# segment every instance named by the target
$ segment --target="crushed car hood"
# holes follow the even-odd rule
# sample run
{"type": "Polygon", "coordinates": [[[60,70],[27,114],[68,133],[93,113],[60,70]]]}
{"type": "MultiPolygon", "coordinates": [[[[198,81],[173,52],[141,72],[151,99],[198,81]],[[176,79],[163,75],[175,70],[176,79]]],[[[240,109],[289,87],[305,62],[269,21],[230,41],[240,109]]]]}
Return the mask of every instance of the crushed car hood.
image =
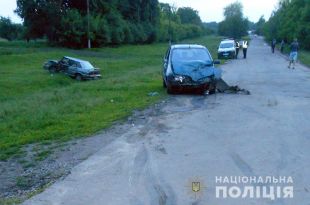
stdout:
{"type": "Polygon", "coordinates": [[[173,64],[173,69],[175,74],[179,75],[183,75],[191,77],[193,81],[197,81],[200,79],[207,77],[213,76],[217,79],[220,79],[221,77],[221,70],[213,66],[213,63],[208,62],[204,61],[197,61],[175,62],[173,64]]]}

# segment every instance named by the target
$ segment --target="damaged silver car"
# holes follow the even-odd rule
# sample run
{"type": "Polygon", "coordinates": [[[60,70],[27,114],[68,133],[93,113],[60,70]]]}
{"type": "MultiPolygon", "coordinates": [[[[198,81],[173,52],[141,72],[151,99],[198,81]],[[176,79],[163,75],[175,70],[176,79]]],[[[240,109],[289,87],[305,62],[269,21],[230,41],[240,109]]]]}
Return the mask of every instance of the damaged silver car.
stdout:
{"type": "Polygon", "coordinates": [[[54,60],[50,60],[44,63],[43,68],[47,70],[52,73],[58,72],[62,72],[71,77],[72,78],[74,78],[79,81],[89,79],[97,79],[101,78],[100,70],[99,69],[94,67],[90,62],[83,60],[75,58],[64,56],[60,61],[54,60]]]}

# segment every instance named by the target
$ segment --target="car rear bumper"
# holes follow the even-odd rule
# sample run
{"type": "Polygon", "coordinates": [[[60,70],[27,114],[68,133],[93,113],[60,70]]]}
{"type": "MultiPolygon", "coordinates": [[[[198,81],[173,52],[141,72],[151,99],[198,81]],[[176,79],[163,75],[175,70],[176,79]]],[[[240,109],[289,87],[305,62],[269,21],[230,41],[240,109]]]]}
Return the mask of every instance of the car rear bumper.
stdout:
{"type": "Polygon", "coordinates": [[[83,79],[91,80],[96,79],[100,79],[102,77],[101,74],[95,74],[91,75],[83,75],[83,79]]]}

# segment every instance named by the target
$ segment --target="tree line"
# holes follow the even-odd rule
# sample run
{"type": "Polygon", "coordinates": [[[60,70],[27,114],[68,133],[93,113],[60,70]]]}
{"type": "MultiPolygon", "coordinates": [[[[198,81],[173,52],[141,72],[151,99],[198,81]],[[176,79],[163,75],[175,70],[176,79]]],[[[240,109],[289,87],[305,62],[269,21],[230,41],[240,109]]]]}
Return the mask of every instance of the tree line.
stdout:
{"type": "Polygon", "coordinates": [[[197,11],[189,7],[175,8],[168,4],[158,2],[158,0],[89,0],[89,8],[90,12],[87,16],[87,0],[17,0],[17,8],[15,12],[23,19],[22,32],[11,32],[14,33],[20,33],[23,35],[8,37],[1,34],[3,28],[1,22],[10,21],[5,24],[12,27],[17,26],[8,19],[3,17],[0,19],[0,36],[9,40],[20,38],[28,39],[47,38],[50,43],[70,47],[80,48],[86,46],[88,37],[91,39],[92,45],[98,47],[108,45],[147,43],[151,43],[157,41],[176,41],[188,38],[197,37],[207,33],[199,16],[197,11]]]}
{"type": "Polygon", "coordinates": [[[11,40],[22,39],[24,35],[24,29],[22,25],[20,24],[13,23],[9,18],[1,17],[0,18],[0,37],[8,40],[11,41],[11,40]]]}
{"type": "Polygon", "coordinates": [[[218,28],[218,33],[223,36],[230,37],[235,39],[239,39],[246,35],[250,25],[250,21],[246,18],[244,17],[243,12],[243,6],[240,2],[236,1],[236,2],[230,4],[224,8],[224,15],[225,19],[221,22],[219,23],[218,28]]]}
{"type": "Polygon", "coordinates": [[[274,38],[278,41],[283,40],[288,43],[292,42],[294,38],[297,38],[299,42],[301,47],[310,50],[310,0],[281,0],[278,5],[278,7],[272,14],[267,23],[263,17],[257,22],[257,33],[262,34],[269,40],[274,38]]]}

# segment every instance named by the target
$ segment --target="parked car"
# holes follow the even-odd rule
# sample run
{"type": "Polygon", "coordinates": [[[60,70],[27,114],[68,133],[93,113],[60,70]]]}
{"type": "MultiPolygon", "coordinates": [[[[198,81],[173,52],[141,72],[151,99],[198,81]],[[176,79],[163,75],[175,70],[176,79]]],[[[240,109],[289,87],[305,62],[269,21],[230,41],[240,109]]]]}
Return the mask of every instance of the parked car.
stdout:
{"type": "Polygon", "coordinates": [[[169,47],[164,58],[162,74],[163,80],[163,86],[167,88],[167,93],[175,93],[183,91],[198,91],[199,93],[203,93],[206,91],[215,92],[215,80],[221,78],[221,71],[213,66],[215,64],[219,64],[219,61],[213,61],[213,60],[207,48],[203,46],[199,45],[189,44],[179,44],[177,45],[173,45],[169,47]]]}
{"type": "Polygon", "coordinates": [[[91,79],[96,79],[101,78],[100,70],[87,61],[75,58],[64,56],[60,61],[54,60],[50,60],[44,63],[43,68],[47,70],[52,73],[57,72],[62,72],[69,76],[78,80],[91,79]]]}
{"type": "Polygon", "coordinates": [[[236,50],[235,41],[233,40],[228,39],[226,40],[221,41],[218,49],[218,59],[227,58],[225,59],[230,58],[234,59],[236,56],[236,50]]]}

